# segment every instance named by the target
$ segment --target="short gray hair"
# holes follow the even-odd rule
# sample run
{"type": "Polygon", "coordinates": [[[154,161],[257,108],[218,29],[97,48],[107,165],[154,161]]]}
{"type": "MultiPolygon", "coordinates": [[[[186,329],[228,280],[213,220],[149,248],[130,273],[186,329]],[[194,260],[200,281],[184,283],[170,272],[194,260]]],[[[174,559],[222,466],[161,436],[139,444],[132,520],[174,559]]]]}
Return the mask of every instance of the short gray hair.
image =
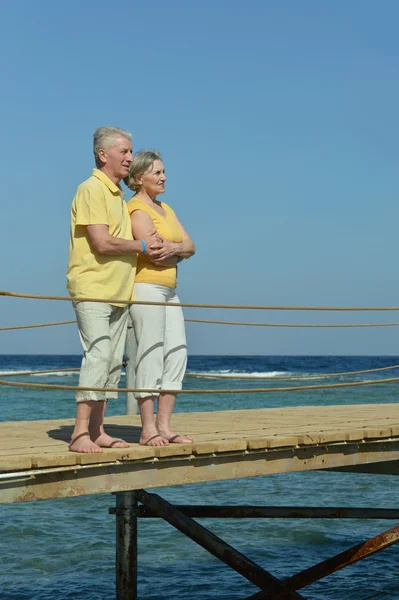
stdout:
{"type": "Polygon", "coordinates": [[[118,138],[122,137],[131,140],[132,134],[128,131],[117,127],[111,126],[104,126],[99,128],[94,132],[93,137],[93,151],[97,167],[101,167],[102,163],[99,157],[99,153],[100,149],[108,149],[112,147],[115,143],[118,138]]]}
{"type": "Polygon", "coordinates": [[[152,166],[155,161],[158,160],[162,161],[162,157],[159,151],[155,150],[143,150],[145,151],[140,151],[134,155],[132,164],[131,162],[128,176],[123,179],[128,188],[135,192],[138,192],[141,186],[136,182],[136,178],[138,178],[147,172],[152,166]]]}

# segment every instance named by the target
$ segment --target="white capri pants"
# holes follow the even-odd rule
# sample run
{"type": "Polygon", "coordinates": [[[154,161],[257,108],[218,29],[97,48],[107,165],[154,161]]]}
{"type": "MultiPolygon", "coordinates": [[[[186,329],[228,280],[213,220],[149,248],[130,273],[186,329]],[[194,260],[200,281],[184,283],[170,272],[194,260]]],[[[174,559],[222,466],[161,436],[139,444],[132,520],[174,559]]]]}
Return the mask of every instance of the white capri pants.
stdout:
{"type": "MultiPolygon", "coordinates": [[[[79,380],[79,386],[86,387],[118,387],[121,372],[127,327],[128,307],[119,307],[101,302],[76,302],[74,308],[76,313],[80,340],[83,347],[83,356],[79,380]]],[[[118,396],[117,392],[76,391],[76,402],[89,401],[104,401],[118,396]]]]}
{"type": "MultiPolygon", "coordinates": [[[[187,350],[183,312],[181,307],[154,306],[136,305],[132,304],[130,308],[130,314],[134,328],[137,345],[136,363],[135,372],[136,376],[135,387],[139,389],[158,389],[181,390],[187,362],[187,350]]],[[[180,303],[174,288],[157,284],[143,283],[135,283],[134,288],[134,296],[136,300],[175,303],[180,303]]],[[[139,392],[134,397],[139,398],[147,397],[154,394],[139,392]]]]}

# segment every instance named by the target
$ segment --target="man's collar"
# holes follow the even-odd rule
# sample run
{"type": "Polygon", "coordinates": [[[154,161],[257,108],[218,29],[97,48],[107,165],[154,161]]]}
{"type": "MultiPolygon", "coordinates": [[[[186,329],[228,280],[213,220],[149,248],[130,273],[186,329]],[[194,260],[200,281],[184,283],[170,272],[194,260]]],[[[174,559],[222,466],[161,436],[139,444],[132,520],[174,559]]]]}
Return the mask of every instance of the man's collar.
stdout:
{"type": "Polygon", "coordinates": [[[122,192],[121,188],[116,184],[104,173],[99,169],[95,168],[94,167],[92,175],[98,179],[107,186],[112,193],[117,193],[121,194],[122,192]]]}

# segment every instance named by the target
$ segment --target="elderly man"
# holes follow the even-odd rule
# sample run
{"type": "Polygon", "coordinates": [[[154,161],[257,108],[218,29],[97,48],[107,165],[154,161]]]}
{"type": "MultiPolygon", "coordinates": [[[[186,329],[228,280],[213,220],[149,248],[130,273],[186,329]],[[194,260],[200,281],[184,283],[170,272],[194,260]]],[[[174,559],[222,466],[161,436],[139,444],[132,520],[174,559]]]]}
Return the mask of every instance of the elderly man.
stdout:
{"type": "MultiPolygon", "coordinates": [[[[80,387],[114,388],[118,386],[121,370],[128,315],[128,306],[119,302],[128,302],[132,299],[137,253],[146,252],[150,255],[159,247],[155,229],[143,240],[133,240],[129,215],[120,185],[121,179],[127,176],[132,159],[131,133],[116,127],[100,127],[94,134],[94,153],[96,166],[91,177],[79,186],[72,204],[69,260],[67,276],[67,287],[72,298],[78,299],[74,304],[83,354],[79,383],[80,387]],[[104,302],[79,301],[85,298],[104,298],[104,302]]],[[[76,393],[77,406],[75,426],[69,448],[75,452],[98,453],[104,448],[129,446],[122,440],[115,440],[105,433],[103,424],[107,400],[118,396],[116,392],[82,391],[76,393]]]]}

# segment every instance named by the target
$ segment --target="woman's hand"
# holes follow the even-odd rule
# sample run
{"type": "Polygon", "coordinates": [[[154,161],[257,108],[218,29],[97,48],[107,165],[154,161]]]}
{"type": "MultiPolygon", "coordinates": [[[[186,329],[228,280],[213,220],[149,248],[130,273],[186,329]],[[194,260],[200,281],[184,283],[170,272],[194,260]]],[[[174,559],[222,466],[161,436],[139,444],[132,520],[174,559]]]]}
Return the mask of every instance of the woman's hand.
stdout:
{"type": "Polygon", "coordinates": [[[156,260],[152,259],[151,260],[152,263],[158,266],[167,267],[174,267],[176,266],[178,257],[177,256],[174,256],[160,260],[156,260]]]}
{"type": "Polygon", "coordinates": [[[158,265],[157,261],[163,261],[172,257],[177,257],[182,248],[182,244],[180,243],[172,242],[161,238],[161,242],[157,243],[150,248],[147,248],[148,255],[152,262],[158,265]]]}

